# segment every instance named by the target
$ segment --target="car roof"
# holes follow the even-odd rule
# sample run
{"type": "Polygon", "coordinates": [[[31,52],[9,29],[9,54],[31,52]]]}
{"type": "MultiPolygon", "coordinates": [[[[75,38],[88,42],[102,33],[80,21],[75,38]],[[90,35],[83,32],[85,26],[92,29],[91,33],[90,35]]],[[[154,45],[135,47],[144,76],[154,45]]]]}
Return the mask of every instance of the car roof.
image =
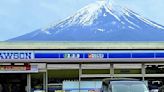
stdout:
{"type": "Polygon", "coordinates": [[[139,81],[139,79],[127,78],[106,78],[101,81],[106,84],[107,84],[111,81],[139,81]]]}

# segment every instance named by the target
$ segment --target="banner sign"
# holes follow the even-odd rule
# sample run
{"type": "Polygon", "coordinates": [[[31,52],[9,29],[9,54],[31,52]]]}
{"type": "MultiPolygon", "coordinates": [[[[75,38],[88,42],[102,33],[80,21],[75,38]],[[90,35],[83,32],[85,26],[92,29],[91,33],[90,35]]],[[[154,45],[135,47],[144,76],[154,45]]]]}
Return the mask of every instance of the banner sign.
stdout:
{"type": "Polygon", "coordinates": [[[83,60],[87,59],[91,60],[94,59],[105,59],[103,60],[110,59],[164,59],[164,51],[0,51],[0,61],[3,61],[3,63],[6,59],[6,63],[9,59],[9,61],[16,60],[19,62],[20,61],[30,61],[34,62],[34,60],[49,59],[59,59],[57,60],[63,59],[67,60],[67,59],[71,60],[75,60],[79,59],[83,60]]]}
{"type": "Polygon", "coordinates": [[[122,58],[142,58],[140,59],[145,58],[164,58],[164,52],[133,52],[135,51],[131,52],[119,52],[115,51],[117,52],[98,52],[100,53],[96,52],[90,53],[91,52],[84,53],[86,52],[82,53],[77,52],[79,53],[74,52],[76,53],[56,53],[56,52],[54,53],[50,52],[52,53],[47,53],[41,52],[43,53],[36,52],[35,55],[35,59],[51,58],[52,60],[52,58],[57,59],[57,58],[61,59],[59,58],[64,59],[107,59],[122,58]]]}
{"type": "Polygon", "coordinates": [[[34,65],[0,65],[0,73],[33,73],[38,72],[38,66],[34,65]]]}
{"type": "Polygon", "coordinates": [[[30,65],[28,66],[20,65],[22,66],[18,65],[17,66],[15,65],[2,65],[4,66],[0,65],[0,71],[22,71],[31,70],[31,66],[30,65]]]}
{"type": "Polygon", "coordinates": [[[47,58],[58,58],[71,59],[75,59],[90,58],[90,59],[97,58],[102,59],[103,58],[107,58],[107,53],[35,53],[35,57],[36,59],[47,58]]]}
{"type": "Polygon", "coordinates": [[[33,52],[27,51],[0,51],[0,60],[15,60],[13,59],[17,60],[21,59],[19,60],[25,60],[34,59],[34,55],[33,52]]]}

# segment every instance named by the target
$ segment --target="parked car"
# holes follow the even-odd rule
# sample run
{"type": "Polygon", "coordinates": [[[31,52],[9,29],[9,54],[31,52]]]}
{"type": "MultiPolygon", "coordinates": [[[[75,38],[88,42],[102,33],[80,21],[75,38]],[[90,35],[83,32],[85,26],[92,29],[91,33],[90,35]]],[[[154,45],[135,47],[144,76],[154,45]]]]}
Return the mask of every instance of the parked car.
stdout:
{"type": "Polygon", "coordinates": [[[136,79],[122,78],[114,78],[110,79],[112,78],[106,78],[108,79],[104,79],[102,85],[102,92],[149,92],[149,91],[145,83],[142,81],[136,79]]]}
{"type": "Polygon", "coordinates": [[[151,89],[150,92],[158,92],[160,90],[156,89],[151,89]]]}

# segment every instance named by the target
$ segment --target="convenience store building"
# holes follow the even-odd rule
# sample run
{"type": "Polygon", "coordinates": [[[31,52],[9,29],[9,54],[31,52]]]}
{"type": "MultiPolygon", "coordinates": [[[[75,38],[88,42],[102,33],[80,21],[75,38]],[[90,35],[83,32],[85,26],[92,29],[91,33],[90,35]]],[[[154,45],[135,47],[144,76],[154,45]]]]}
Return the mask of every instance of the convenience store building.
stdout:
{"type": "MultiPolygon", "coordinates": [[[[17,90],[17,92],[35,92],[36,89],[44,90],[44,92],[53,92],[56,90],[69,90],[65,85],[71,81],[76,82],[79,84],[77,89],[75,88],[70,90],[78,90],[78,89],[83,90],[80,84],[84,81],[100,81],[104,78],[121,77],[132,78],[136,78],[142,80],[146,80],[152,83],[154,81],[160,82],[163,81],[164,73],[164,43],[128,43],[96,42],[71,42],[73,43],[67,42],[56,42],[50,43],[52,42],[40,43],[11,43],[5,42],[0,44],[0,78],[1,78],[0,82],[3,87],[3,90],[7,92],[13,92],[10,90],[17,90]]],[[[91,87],[87,89],[95,89],[91,87]]]]}

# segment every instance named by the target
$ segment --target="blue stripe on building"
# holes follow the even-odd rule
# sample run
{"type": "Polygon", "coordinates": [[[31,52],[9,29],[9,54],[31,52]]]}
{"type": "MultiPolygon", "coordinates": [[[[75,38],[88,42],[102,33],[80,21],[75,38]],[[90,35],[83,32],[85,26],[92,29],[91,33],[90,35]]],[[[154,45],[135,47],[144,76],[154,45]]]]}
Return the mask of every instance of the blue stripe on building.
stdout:
{"type": "Polygon", "coordinates": [[[126,59],[131,58],[164,58],[164,52],[159,52],[161,53],[157,52],[142,52],[144,53],[140,52],[130,52],[132,53],[128,52],[120,52],[122,53],[118,52],[120,53],[115,52],[111,52],[110,54],[110,52],[106,53],[47,53],[41,52],[43,53],[35,53],[35,57],[36,59],[39,58],[39,59],[46,58],[80,58],[78,59],[83,58],[85,59],[90,58],[96,58],[103,59],[118,58],[128,58],[126,59]]]}

